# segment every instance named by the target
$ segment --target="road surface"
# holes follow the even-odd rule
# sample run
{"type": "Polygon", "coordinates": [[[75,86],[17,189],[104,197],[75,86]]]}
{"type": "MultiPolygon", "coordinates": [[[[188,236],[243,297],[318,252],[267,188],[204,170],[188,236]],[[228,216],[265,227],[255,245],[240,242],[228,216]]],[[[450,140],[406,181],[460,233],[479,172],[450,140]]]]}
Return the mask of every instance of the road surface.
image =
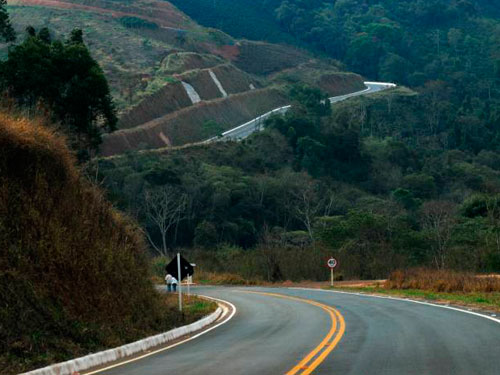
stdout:
{"type": "Polygon", "coordinates": [[[194,287],[197,293],[225,299],[238,307],[235,316],[225,324],[189,342],[138,361],[103,371],[104,375],[244,375],[264,374],[367,375],[400,375],[404,374],[427,375],[496,375],[500,374],[500,320],[494,320],[449,309],[403,301],[321,291],[278,288],[194,287]]]}
{"type": "MultiPolygon", "coordinates": [[[[223,140],[235,140],[244,139],[254,132],[261,130],[265,120],[273,115],[282,114],[286,113],[291,106],[287,105],[273,110],[266,113],[244,124],[224,132],[221,137],[214,137],[204,142],[211,142],[223,140]]],[[[329,98],[331,104],[345,100],[352,97],[369,94],[395,87],[396,85],[392,83],[376,82],[363,82],[367,88],[353,93],[329,98]]]]}

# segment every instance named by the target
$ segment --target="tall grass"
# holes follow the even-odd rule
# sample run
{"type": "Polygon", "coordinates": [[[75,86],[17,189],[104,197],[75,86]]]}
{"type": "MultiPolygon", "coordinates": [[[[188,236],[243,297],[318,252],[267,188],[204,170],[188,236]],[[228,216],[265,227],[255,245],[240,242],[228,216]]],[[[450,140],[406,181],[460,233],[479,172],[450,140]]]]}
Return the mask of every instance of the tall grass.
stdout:
{"type": "Polygon", "coordinates": [[[500,292],[500,278],[492,276],[478,276],[474,274],[447,270],[433,270],[420,268],[420,269],[401,270],[393,272],[385,283],[385,287],[391,289],[418,289],[439,292],[500,292]]]}
{"type": "Polygon", "coordinates": [[[149,277],[149,265],[145,253],[145,245],[141,232],[133,221],[116,210],[106,201],[101,191],[82,178],[74,163],[74,158],[65,145],[65,139],[38,123],[0,113],[0,366],[3,374],[17,373],[105,348],[129,342],[183,323],[185,319],[155,291],[149,277]]]}

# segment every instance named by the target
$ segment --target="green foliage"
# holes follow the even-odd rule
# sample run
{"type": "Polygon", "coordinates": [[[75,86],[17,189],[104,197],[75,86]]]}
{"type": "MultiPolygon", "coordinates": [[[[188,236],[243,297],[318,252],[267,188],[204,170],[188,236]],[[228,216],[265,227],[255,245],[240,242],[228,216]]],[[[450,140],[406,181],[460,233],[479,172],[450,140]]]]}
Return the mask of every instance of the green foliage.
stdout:
{"type": "Polygon", "coordinates": [[[78,150],[80,159],[85,160],[96,150],[101,141],[102,130],[112,131],[116,128],[117,118],[107,82],[101,69],[84,44],[81,30],[74,30],[67,41],[52,41],[48,29],[41,29],[37,35],[33,28],[27,30],[27,37],[22,43],[9,49],[8,59],[1,66],[1,84],[17,102],[21,106],[30,108],[40,106],[50,112],[53,120],[61,123],[69,136],[73,147],[78,150]]]}
{"type": "Polygon", "coordinates": [[[15,32],[11,24],[8,13],[6,9],[7,1],[5,0],[0,0],[0,36],[3,40],[7,42],[11,42],[15,41],[16,37],[15,32]]]}
{"type": "MultiPolygon", "coordinates": [[[[251,39],[264,40],[272,42],[288,42],[294,39],[282,31],[276,23],[272,14],[266,9],[268,5],[261,2],[256,2],[250,6],[244,1],[219,0],[211,1],[187,0],[173,0],[172,3],[181,10],[197,20],[203,25],[215,28],[220,29],[235,37],[243,37],[251,39]]],[[[279,1],[273,0],[269,4],[274,5],[279,1]]]]}
{"type": "Polygon", "coordinates": [[[144,19],[132,16],[124,16],[119,19],[119,22],[123,25],[128,28],[137,29],[145,29],[154,30],[158,29],[159,26],[155,23],[144,19]]]}
{"type": "Polygon", "coordinates": [[[207,139],[214,136],[221,136],[224,130],[224,126],[212,120],[207,120],[209,121],[204,122],[202,127],[203,137],[207,139]]]}
{"type": "MultiPolygon", "coordinates": [[[[141,196],[150,185],[175,185],[189,198],[189,215],[168,236],[169,246],[195,247],[206,271],[236,273],[246,278],[268,280],[315,278],[322,279],[328,276],[314,274],[323,256],[336,255],[341,260],[343,277],[384,278],[391,270],[412,266],[439,266],[477,271],[498,271],[500,248],[500,224],[495,195],[500,189],[500,175],[495,163],[497,153],[491,143],[484,143],[485,150],[476,155],[469,147],[455,148],[444,140],[454,132],[445,128],[433,133],[427,125],[427,114],[421,107],[421,97],[404,88],[335,105],[330,115],[321,110],[324,94],[301,86],[295,92],[292,108],[287,114],[270,118],[265,129],[242,142],[223,142],[168,151],[168,153],[146,152],[101,161],[99,169],[112,196],[121,207],[141,215],[141,196]],[[225,253],[226,244],[243,248],[225,253]],[[438,235],[446,240],[438,247],[438,235]],[[464,256],[471,260],[464,264],[464,256]],[[301,261],[290,262],[290,257],[301,261]]],[[[491,141],[497,133],[492,131],[491,141]]]]}
{"type": "Polygon", "coordinates": [[[295,154],[295,170],[305,170],[315,177],[324,176],[331,176],[337,179],[347,181],[362,180],[370,166],[369,160],[362,155],[359,134],[331,117],[331,107],[326,94],[317,89],[299,85],[293,87],[290,91],[290,98],[292,102],[292,108],[284,117],[275,116],[266,121],[266,127],[280,132],[288,141],[295,154]]]}
{"type": "Polygon", "coordinates": [[[214,245],[218,243],[217,236],[217,229],[215,225],[207,221],[204,221],[196,226],[194,233],[194,245],[199,247],[206,248],[210,248],[214,246],[214,245]]]}
{"type": "Polygon", "coordinates": [[[446,128],[450,147],[471,150],[478,154],[486,143],[498,148],[500,141],[498,134],[492,134],[498,121],[500,97],[500,64],[498,56],[500,45],[498,7],[488,0],[457,1],[437,0],[416,1],[410,0],[397,1],[381,0],[369,2],[357,0],[329,1],[278,0],[236,1],[219,0],[213,3],[200,0],[175,1],[180,8],[201,22],[214,25],[231,33],[237,29],[239,34],[249,38],[266,39],[266,35],[277,28],[281,28],[281,34],[271,32],[282,42],[288,42],[287,38],[292,37],[293,42],[342,61],[351,70],[373,80],[393,81],[401,85],[410,85],[422,93],[422,107],[417,111],[426,117],[426,129],[436,135],[446,128]],[[260,18],[267,20],[262,27],[249,29],[246,22],[256,24],[251,18],[240,17],[239,12],[250,14],[259,13],[260,18]]]}

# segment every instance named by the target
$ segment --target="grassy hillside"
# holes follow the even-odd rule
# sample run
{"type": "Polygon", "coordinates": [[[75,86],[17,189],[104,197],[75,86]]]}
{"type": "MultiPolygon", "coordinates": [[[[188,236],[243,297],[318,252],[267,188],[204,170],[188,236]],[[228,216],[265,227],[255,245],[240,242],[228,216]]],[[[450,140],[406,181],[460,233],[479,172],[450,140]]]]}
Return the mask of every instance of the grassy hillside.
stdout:
{"type": "Polygon", "coordinates": [[[0,364],[2,374],[13,374],[129,342],[162,331],[198,318],[200,314],[179,315],[174,304],[168,302],[155,291],[148,277],[148,265],[142,233],[135,223],[108,203],[100,190],[81,177],[65,144],[65,140],[35,121],[30,121],[0,113],[0,364]]]}

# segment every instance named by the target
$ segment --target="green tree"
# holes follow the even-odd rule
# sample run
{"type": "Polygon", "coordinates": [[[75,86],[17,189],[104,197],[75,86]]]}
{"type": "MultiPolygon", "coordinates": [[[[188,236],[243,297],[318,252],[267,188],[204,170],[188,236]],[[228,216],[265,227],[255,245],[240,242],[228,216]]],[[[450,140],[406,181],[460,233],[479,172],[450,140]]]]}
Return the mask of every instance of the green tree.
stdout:
{"type": "Polygon", "coordinates": [[[117,119],[115,109],[106,79],[99,65],[92,57],[84,42],[81,30],[74,30],[67,42],[53,41],[48,29],[42,29],[37,35],[33,28],[28,28],[25,40],[20,44],[9,49],[8,59],[2,64],[1,75],[3,88],[22,106],[30,108],[42,105],[51,113],[53,121],[60,122],[68,135],[73,148],[77,150],[80,161],[86,160],[93,155],[101,142],[102,131],[112,131],[116,129],[117,119]]]}
{"type": "Polygon", "coordinates": [[[5,8],[7,4],[7,0],[0,0],[0,35],[3,40],[7,42],[11,42],[15,41],[16,37],[14,30],[10,22],[9,16],[7,11],[5,8]]]}

